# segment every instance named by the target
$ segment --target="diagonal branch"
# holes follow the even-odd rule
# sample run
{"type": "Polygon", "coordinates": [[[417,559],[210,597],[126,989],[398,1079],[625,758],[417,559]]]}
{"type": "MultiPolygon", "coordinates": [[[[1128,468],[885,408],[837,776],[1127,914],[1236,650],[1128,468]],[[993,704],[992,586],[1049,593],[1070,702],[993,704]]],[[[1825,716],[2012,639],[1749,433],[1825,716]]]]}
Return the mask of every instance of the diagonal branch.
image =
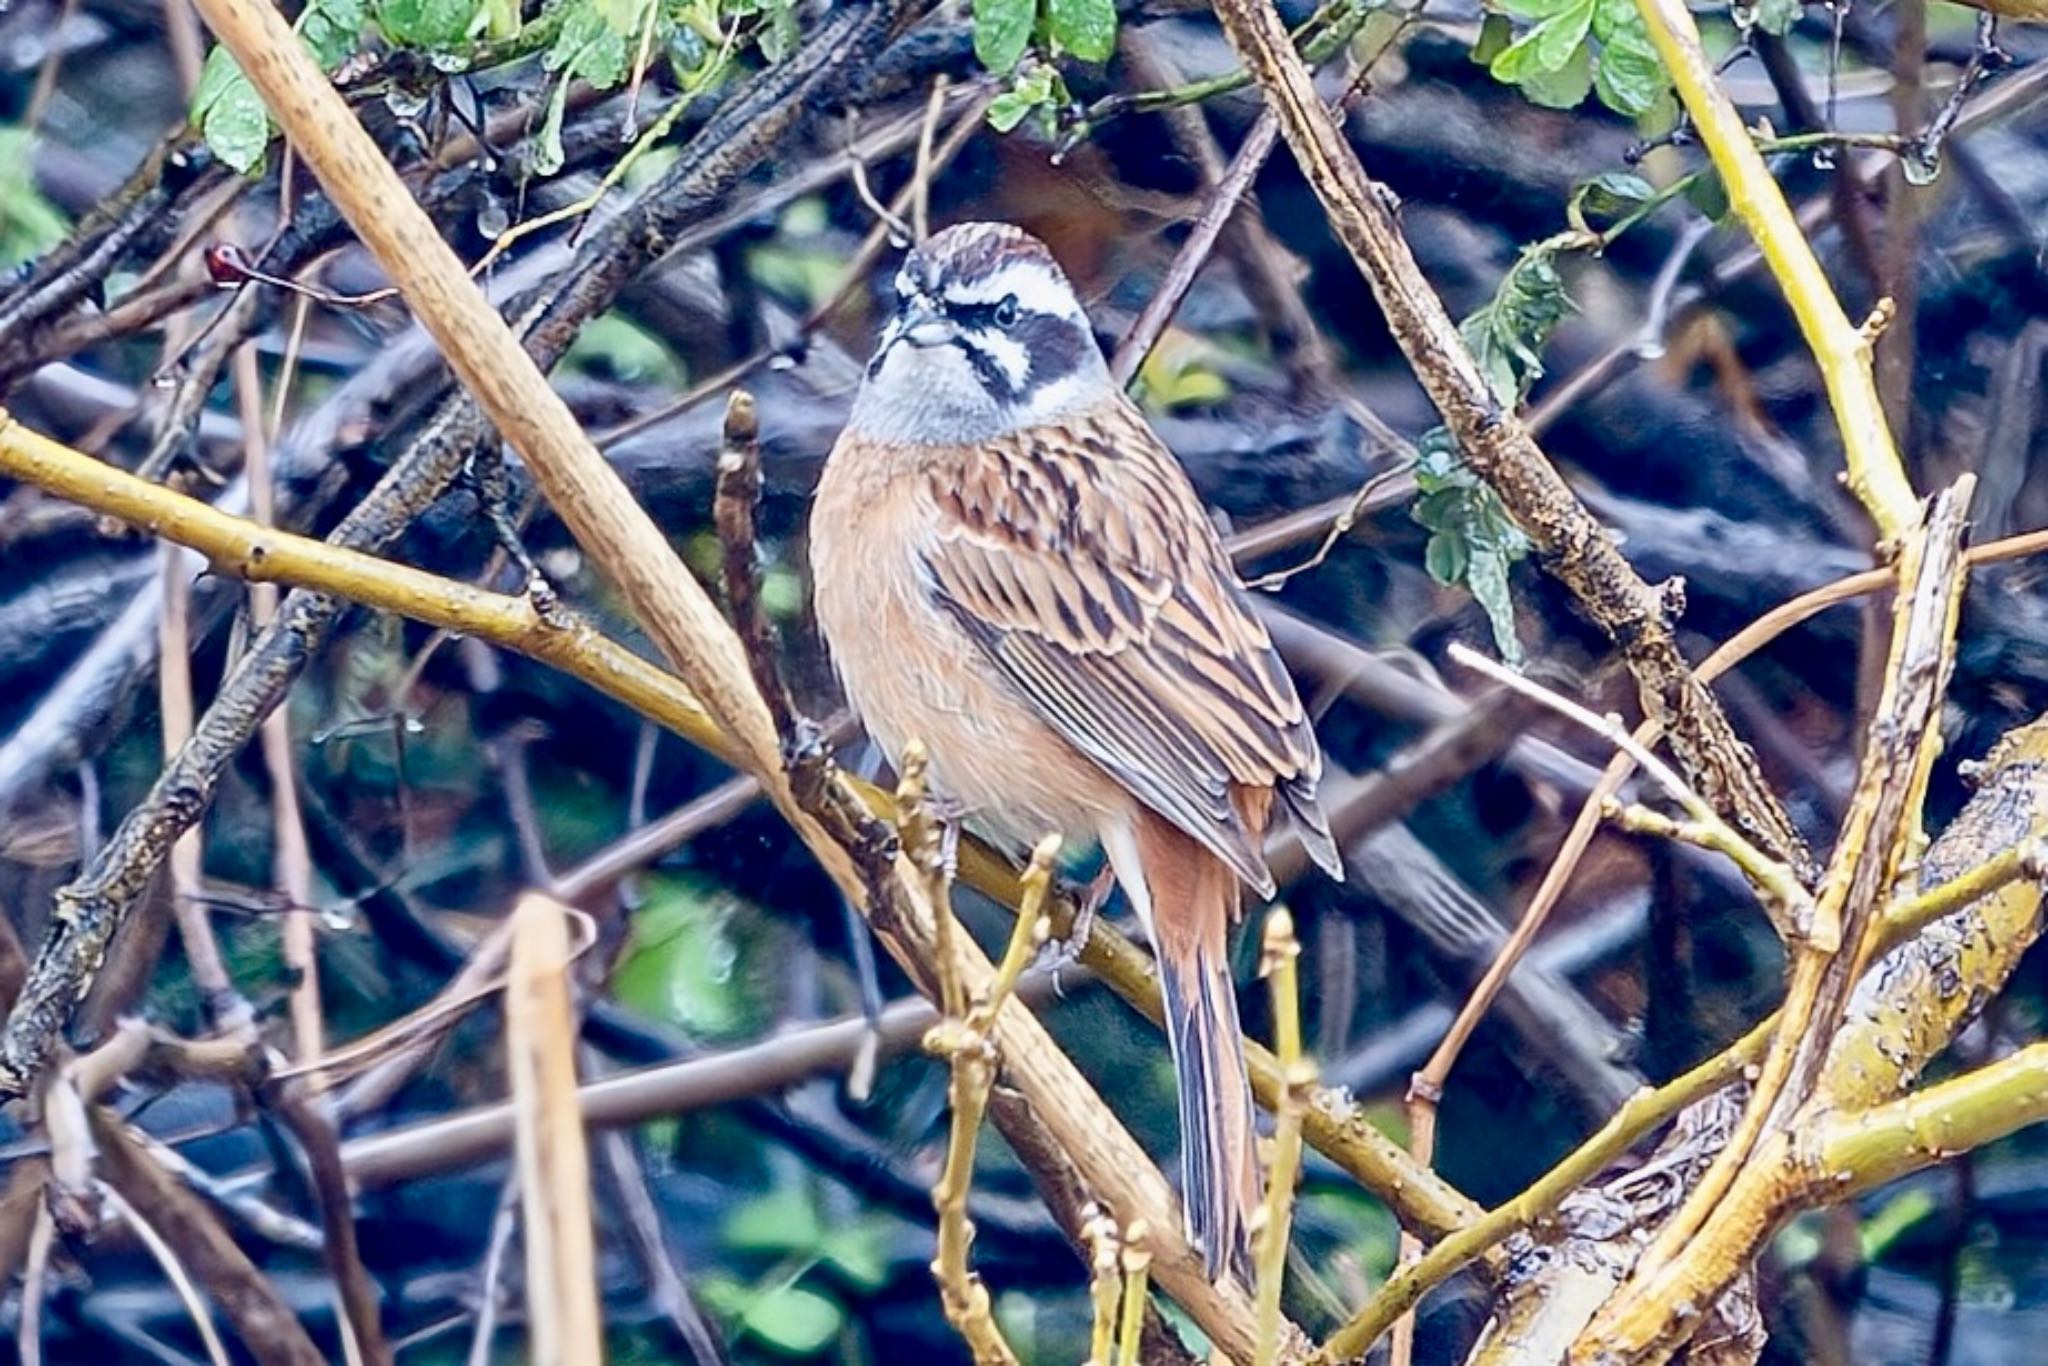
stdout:
{"type": "Polygon", "coordinates": [[[1644,1253],[1628,1282],[1596,1318],[1584,1338],[1619,1361],[1663,1360],[1697,1328],[1700,1318],[1686,1307],[1710,1303],[1716,1294],[1695,1294],[1703,1281],[1725,1286],[1748,1263],[1748,1242],[1698,1236],[1721,1207],[1761,1143],[1781,1131],[1814,1088],[1850,990],[1876,945],[1879,920],[1909,849],[1920,838],[1920,801],[1939,740],[1939,715],[1950,667],[1963,581],[1961,543],[1974,476],[1966,476],[1940,498],[1925,527],[1909,529],[1901,545],[1900,582],[1883,695],[1872,722],[1858,786],[1805,932],[1791,942],[1792,966],[1780,1028],[1761,1066],[1742,1119],[1722,1151],[1644,1253]]]}
{"type": "MultiPolygon", "coordinates": [[[[873,903],[852,851],[831,838],[795,797],[783,768],[773,718],[751,679],[736,635],[513,336],[274,8],[262,0],[199,0],[198,7],[278,119],[297,154],[314,173],[444,351],[452,368],[528,466],[534,480],[581,548],[615,586],[766,793],[845,893],[872,912],[873,903]]],[[[1026,1006],[1012,998],[992,1026],[1009,1076],[1104,1199],[1126,1220],[1145,1220],[1159,1280],[1222,1349],[1242,1358],[1252,1347],[1250,1298],[1241,1285],[1211,1285],[1184,1236],[1165,1180],[1026,1006]]],[[[926,976],[936,958],[935,919],[918,880],[898,856],[889,888],[896,915],[884,942],[915,975],[926,976]]],[[[993,969],[976,945],[956,941],[954,967],[977,988],[993,969]]],[[[899,23],[910,11],[900,0],[880,0],[881,9],[899,23]]]]}
{"type": "Polygon", "coordinates": [[[1583,608],[1611,638],[1631,668],[1646,715],[1666,725],[1674,749],[1695,786],[1716,810],[1807,879],[1813,870],[1807,848],[1713,695],[1694,677],[1678,646],[1671,620],[1681,604],[1676,594],[1646,584],[1550,463],[1516,414],[1502,407],[1403,239],[1385,190],[1373,183],[1318,95],[1269,0],[1218,0],[1217,13],[1226,33],[1265,92],[1295,157],[1380,304],[1392,333],[1473,470],[1491,485],[1536,547],[1547,568],[1570,588],[1583,608]]]}
{"type": "MultiPolygon", "coordinates": [[[[530,600],[483,590],[355,550],[255,524],[181,493],[113,468],[29,430],[0,412],[0,473],[200,551],[217,572],[252,581],[278,581],[404,616],[526,655],[570,675],[726,761],[738,763],[737,751],[680,680],[575,619],[566,626],[545,622],[530,600]]],[[[1416,1165],[1345,1096],[1328,1090],[1319,1093],[1305,1120],[1309,1143],[1386,1200],[1404,1224],[1434,1236],[1476,1218],[1479,1209],[1436,1174],[1416,1165]]],[[[1082,951],[1082,963],[1155,1023],[1162,1019],[1158,984],[1149,955],[1109,926],[1097,923],[1082,951]]],[[[1014,909],[1022,895],[1017,871],[1006,859],[970,837],[960,847],[960,880],[999,903],[1014,909]]],[[[1273,1108],[1282,1089],[1281,1071],[1270,1052],[1253,1043],[1247,1048],[1255,1094],[1273,1108]]],[[[893,809],[887,794],[849,778],[871,810],[884,815],[893,809]]],[[[1051,908],[1058,932],[1065,933],[1077,908],[1065,897],[1051,908]]]]}

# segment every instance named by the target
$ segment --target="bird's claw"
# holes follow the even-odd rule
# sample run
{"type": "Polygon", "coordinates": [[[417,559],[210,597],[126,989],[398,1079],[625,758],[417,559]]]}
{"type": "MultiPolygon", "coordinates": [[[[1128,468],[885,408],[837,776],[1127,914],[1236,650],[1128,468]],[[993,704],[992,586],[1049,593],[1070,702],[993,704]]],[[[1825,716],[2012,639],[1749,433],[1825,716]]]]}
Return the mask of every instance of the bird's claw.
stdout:
{"type": "Polygon", "coordinates": [[[1068,933],[1063,937],[1047,941],[1044,964],[1056,975],[1067,967],[1079,964],[1091,939],[1097,917],[1115,884],[1114,870],[1106,864],[1082,891],[1068,933]]]}

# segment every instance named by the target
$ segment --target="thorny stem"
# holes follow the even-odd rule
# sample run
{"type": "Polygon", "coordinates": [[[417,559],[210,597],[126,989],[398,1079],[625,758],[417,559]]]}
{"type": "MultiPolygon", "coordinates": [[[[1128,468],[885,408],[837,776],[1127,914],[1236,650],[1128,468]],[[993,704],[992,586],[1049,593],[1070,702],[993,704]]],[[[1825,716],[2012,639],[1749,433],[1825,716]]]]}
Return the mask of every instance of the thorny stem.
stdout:
{"type": "Polygon", "coordinates": [[[1766,1048],[1776,1020],[1775,1014],[1721,1053],[1660,1087],[1640,1089],[1593,1135],[1523,1192],[1435,1244],[1418,1260],[1399,1269],[1364,1308],[1330,1337],[1313,1359],[1326,1365],[1362,1357],[1384,1332],[1434,1288],[1515,1232],[1535,1225],[1568,1196],[1627,1152],[1637,1141],[1695,1101],[1741,1079],[1766,1048]]]}
{"type": "Polygon", "coordinates": [[[1909,848],[1921,838],[1919,802],[1938,746],[1939,711],[1952,661],[1962,578],[1961,537],[1975,479],[1967,474],[1937,500],[1932,516],[1904,531],[1898,565],[1899,583],[1882,697],[1872,723],[1854,796],[1809,921],[1791,942],[1792,970],[1780,1023],[1734,1133],[1641,1256],[1621,1290],[1601,1309],[1580,1339],[1620,1361],[1661,1360],[1670,1344],[1683,1342],[1699,1322],[1683,1308],[1692,1267],[1719,1253],[1723,1243],[1698,1236],[1732,1192],[1761,1141],[1783,1129],[1812,1091],[1847,1000],[1875,939],[1873,928],[1909,848]]]}
{"type": "MultiPolygon", "coordinates": [[[[1762,1060],[1782,1016],[1774,1011],[1722,1052],[1660,1087],[1640,1089],[1593,1135],[1526,1190],[1437,1242],[1417,1261],[1400,1269],[1317,1353],[1317,1362],[1336,1362],[1362,1356],[1394,1322],[1432,1290],[1512,1234],[1535,1226],[1567,1196],[1620,1159],[1637,1141],[1701,1098],[1740,1081],[1762,1060]]],[[[1881,921],[1877,948],[1880,953],[1908,941],[1937,920],[1962,910],[2024,878],[2040,881],[2048,874],[2048,841],[2033,840],[2005,850],[1959,876],[1890,906],[1881,921]]]]}

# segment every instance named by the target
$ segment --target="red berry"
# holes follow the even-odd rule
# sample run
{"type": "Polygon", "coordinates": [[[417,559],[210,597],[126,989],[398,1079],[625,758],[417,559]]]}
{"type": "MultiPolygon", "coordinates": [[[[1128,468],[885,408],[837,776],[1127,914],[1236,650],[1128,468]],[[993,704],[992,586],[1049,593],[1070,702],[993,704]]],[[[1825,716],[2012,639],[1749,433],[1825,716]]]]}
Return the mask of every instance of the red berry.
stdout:
{"type": "Polygon", "coordinates": [[[205,264],[210,277],[218,285],[230,285],[244,283],[251,277],[252,267],[240,246],[227,240],[212,243],[205,251],[205,264]]]}

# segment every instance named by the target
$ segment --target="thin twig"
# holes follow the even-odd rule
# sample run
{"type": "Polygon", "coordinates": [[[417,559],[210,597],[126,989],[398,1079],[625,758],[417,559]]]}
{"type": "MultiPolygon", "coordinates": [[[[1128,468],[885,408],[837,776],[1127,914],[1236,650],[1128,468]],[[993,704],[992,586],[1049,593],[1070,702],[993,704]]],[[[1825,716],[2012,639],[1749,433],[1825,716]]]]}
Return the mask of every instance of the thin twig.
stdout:
{"type": "Polygon", "coordinates": [[[514,907],[505,1013],[507,1069],[511,1078],[526,1256],[526,1289],[531,1359],[540,1366],[573,1366],[602,1359],[602,1337],[587,1151],[577,1096],[574,1050],[576,1027],[570,1004],[568,973],[572,961],[566,908],[532,892],[514,907]]]}
{"type": "MultiPolygon", "coordinates": [[[[1043,912],[1060,840],[1051,835],[1036,848],[1024,876],[1025,894],[1006,952],[984,996],[961,1014],[951,1013],[953,1000],[965,1008],[965,992],[957,973],[942,967],[941,978],[950,984],[948,1012],[926,1037],[926,1049],[948,1060],[951,1119],[945,1164],[931,1195],[938,1220],[937,1250],[933,1266],[945,1314],[969,1347],[977,1363],[1014,1363],[1017,1359],[994,1319],[992,1298],[970,1265],[969,1252],[974,1232],[967,1210],[979,1132],[1000,1059],[989,1031],[1023,969],[1047,939],[1051,927],[1043,912]]],[[[940,915],[950,919],[950,912],[941,906],[940,915]]]]}
{"type": "Polygon", "coordinates": [[[1316,1085],[1316,1069],[1303,1050],[1297,966],[1301,949],[1287,908],[1277,905],[1267,917],[1261,948],[1261,973],[1269,979],[1274,1016],[1275,1056],[1286,1084],[1277,1112],[1273,1152],[1256,1240],[1258,1332],[1257,1366],[1272,1366],[1285,1346],[1280,1331],[1280,1302],[1302,1146],[1302,1119],[1316,1085]]]}
{"type": "Polygon", "coordinates": [[[96,1192],[133,1230],[155,1258],[178,1295],[197,1331],[214,1366],[231,1366],[229,1356],[213,1325],[211,1311],[174,1250],[157,1229],[146,1219],[109,1183],[99,1182],[96,1192]]]}
{"type": "MultiPolygon", "coordinates": [[[[857,247],[834,288],[799,320],[792,340],[780,345],[765,347],[697,383],[678,397],[600,432],[592,438],[600,450],[608,450],[628,438],[664,423],[711,397],[724,393],[765,365],[785,356],[801,355],[825,323],[871,282],[873,267],[890,245],[891,233],[886,224],[878,223],[857,247]]],[[[955,89],[954,94],[967,96],[967,105],[928,163],[930,177],[944,171],[984,125],[983,115],[993,93],[978,87],[971,90],[955,89]]],[[[890,202],[891,213],[901,215],[920,181],[914,180],[890,202]]]]}
{"type": "Polygon", "coordinates": [[[519,1179],[516,1170],[508,1173],[502,1185],[500,1199],[492,1221],[483,1263],[478,1274],[478,1300],[476,1319],[467,1360],[469,1366],[488,1366],[495,1337],[504,1270],[510,1245],[519,1223],[519,1179]]]}
{"type": "Polygon", "coordinates": [[[46,1293],[46,1278],[55,1232],[55,1220],[46,1200],[39,1200],[34,1219],[22,1282],[17,1339],[18,1356],[23,1366],[42,1366],[42,1318],[46,1293]]]}
{"type": "Polygon", "coordinates": [[[1765,899],[1775,918],[1796,922],[1812,900],[1790,868],[1764,854],[1724,820],[1669,766],[1638,741],[1611,715],[1601,716],[1541,684],[1494,661],[1457,641],[1448,648],[1451,659],[1541,704],[1599,736],[1629,756],[1703,830],[1708,846],[1732,858],[1765,899]]]}
{"type": "Polygon", "coordinates": [[[374,1366],[389,1366],[393,1354],[381,1326],[377,1289],[362,1261],[348,1182],[340,1154],[335,1128],[313,1097],[307,1081],[282,1080],[262,1088],[263,1099],[297,1140],[321,1217],[325,1260],[340,1297],[344,1343],[352,1366],[359,1362],[374,1366]]]}
{"type": "Polygon", "coordinates": [[[911,222],[915,241],[922,242],[930,236],[930,191],[936,168],[933,154],[935,133],[942,114],[949,85],[948,77],[942,73],[934,79],[923,122],[920,128],[912,183],[911,222]]]}
{"type": "MultiPolygon", "coordinates": [[[[289,997],[294,1060],[302,1065],[317,1060],[325,1043],[317,958],[312,857],[305,832],[293,755],[288,707],[278,707],[265,718],[260,733],[263,756],[271,785],[274,879],[287,904],[279,925],[282,954],[287,970],[293,974],[289,997]]],[[[254,346],[244,344],[234,354],[232,378],[241,424],[252,520],[270,527],[277,521],[270,462],[270,438],[263,415],[260,373],[254,346]]],[[[251,622],[259,630],[274,620],[279,596],[275,584],[251,585],[249,601],[251,622]]],[[[278,401],[282,406],[289,383],[280,375],[278,401]]]]}
{"type": "Polygon", "coordinates": [[[1262,169],[1278,137],[1278,121],[1269,107],[1257,117],[1175,256],[1166,276],[1118,345],[1109,367],[1118,386],[1128,386],[1179,308],[1226,225],[1262,169]]]}

